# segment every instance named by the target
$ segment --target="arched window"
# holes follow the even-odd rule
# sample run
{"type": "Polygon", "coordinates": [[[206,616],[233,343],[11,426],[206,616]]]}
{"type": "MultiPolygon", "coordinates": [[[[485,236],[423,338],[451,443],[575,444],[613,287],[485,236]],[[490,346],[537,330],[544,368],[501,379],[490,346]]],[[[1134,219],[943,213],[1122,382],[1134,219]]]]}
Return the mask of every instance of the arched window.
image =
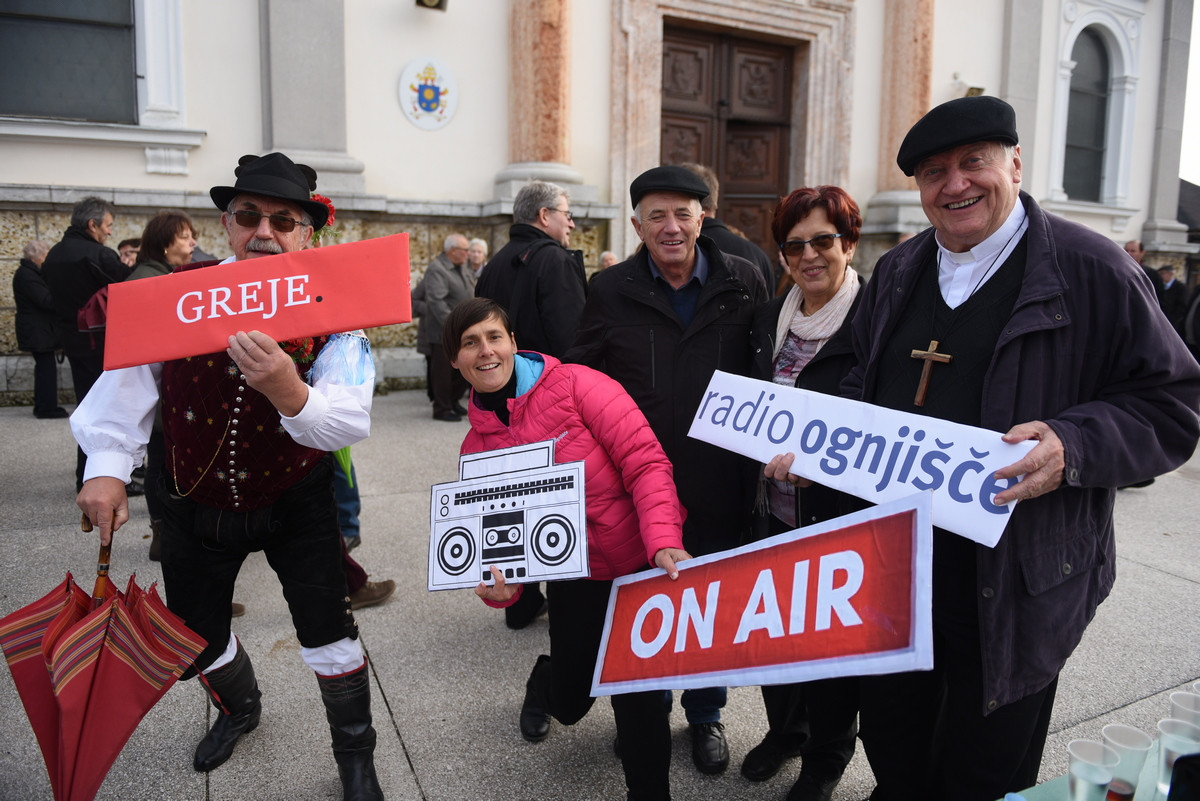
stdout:
{"type": "Polygon", "coordinates": [[[1110,88],[1110,69],[1108,52],[1100,35],[1094,28],[1087,28],[1080,33],[1073,48],[1071,58],[1076,64],[1071,74],[1064,160],[1063,189],[1071,200],[1099,202],[1102,197],[1110,88]]]}

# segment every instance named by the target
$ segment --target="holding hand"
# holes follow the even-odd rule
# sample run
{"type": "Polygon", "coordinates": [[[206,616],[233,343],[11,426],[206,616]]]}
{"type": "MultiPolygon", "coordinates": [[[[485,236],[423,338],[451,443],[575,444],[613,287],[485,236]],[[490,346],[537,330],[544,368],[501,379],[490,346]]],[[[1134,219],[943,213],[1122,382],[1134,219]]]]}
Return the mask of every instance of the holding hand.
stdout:
{"type": "Polygon", "coordinates": [[[520,585],[507,585],[501,571],[493,564],[489,569],[495,581],[494,585],[490,587],[481,581],[475,588],[475,594],[483,600],[494,603],[504,604],[511,600],[516,594],[520,585]]]}
{"type": "Polygon", "coordinates": [[[779,454],[772,458],[764,467],[763,473],[766,478],[784,482],[797,487],[808,487],[814,484],[811,480],[789,472],[795,458],[794,454],[789,452],[785,454],[779,454]]]}
{"type": "Polygon", "coordinates": [[[672,548],[664,548],[659,550],[655,553],[654,560],[655,564],[666,571],[668,576],[672,580],[678,580],[679,571],[676,566],[677,562],[693,558],[685,550],[672,548]]]}
{"type": "Polygon", "coordinates": [[[111,543],[113,533],[121,527],[130,518],[128,500],[124,482],[110,476],[97,476],[86,481],[75,502],[98,531],[101,545],[107,545],[111,543]]]}
{"type": "Polygon", "coordinates": [[[249,332],[240,331],[228,338],[227,353],[246,377],[247,382],[251,387],[265,395],[280,413],[287,417],[294,417],[306,405],[308,394],[308,387],[300,377],[292,359],[273,338],[257,330],[249,332]]]}
{"type": "Polygon", "coordinates": [[[1033,421],[1015,426],[1003,436],[1003,441],[1013,443],[1029,440],[1037,440],[1038,444],[1024,458],[1013,464],[996,471],[995,477],[1000,479],[1011,478],[1024,474],[1024,478],[1015,485],[996,496],[993,503],[1003,505],[1015,500],[1030,499],[1052,491],[1062,484],[1065,461],[1064,450],[1060,439],[1050,426],[1041,421],[1033,421]]]}

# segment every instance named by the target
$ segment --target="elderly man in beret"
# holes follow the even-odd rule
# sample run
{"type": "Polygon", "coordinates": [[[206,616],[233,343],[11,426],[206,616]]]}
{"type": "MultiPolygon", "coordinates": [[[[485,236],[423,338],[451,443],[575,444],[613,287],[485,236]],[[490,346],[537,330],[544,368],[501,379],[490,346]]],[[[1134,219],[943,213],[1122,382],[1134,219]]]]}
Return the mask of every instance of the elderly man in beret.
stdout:
{"type": "MultiPolygon", "coordinates": [[[[700,233],[704,214],[700,204],[710,190],[698,176],[680,166],[662,166],[646,171],[631,183],[632,223],[644,246],[630,259],[602,271],[593,278],[575,342],[566,358],[601,370],[620,382],[642,410],[672,463],[679,497],[688,512],[684,527],[684,543],[690,554],[703,555],[739,545],[750,519],[756,465],[738,455],[688,437],[688,429],[715,369],[746,376],[752,366],[749,339],[752,311],[769,297],[761,274],[750,261],[721,252],[713,241],[700,233]]],[[[724,687],[685,691],[681,702],[691,726],[693,760],[701,773],[719,773],[726,769],[730,755],[719,718],[727,693],[724,687]]],[[[670,749],[669,737],[661,746],[670,749]]]]}
{"type": "Polygon", "coordinates": [[[852,327],[859,364],[842,385],[844,393],[878,405],[994,430],[1007,442],[1036,441],[1028,456],[996,473],[1009,487],[995,497],[996,504],[1018,502],[1000,541],[993,549],[935,528],[933,566],[934,670],[863,679],[860,735],[878,783],[871,799],[994,799],[1036,783],[1059,673],[1115,579],[1113,489],[1171,470],[1190,457],[1199,436],[1200,370],[1160,311],[1151,284],[1116,244],[1080,225],[1046,213],[1021,187],[1022,163],[1014,110],[1000,99],[980,96],[957,99],[934,108],[913,126],[900,147],[897,165],[916,182],[931,228],[887,252],[877,264],[852,327]],[[924,359],[933,352],[941,356],[923,378],[924,359]]]}
{"type": "MultiPolygon", "coordinates": [[[[124,484],[143,454],[160,393],[166,454],[161,563],[169,607],[209,644],[193,665],[219,713],[195,751],[194,768],[207,773],[231,757],[237,739],[260,723],[261,695],[249,656],[230,629],[231,601],[240,566],[249,553],[262,550],[280,580],[306,663],[314,670],[332,735],[333,748],[346,801],[383,799],[372,760],[376,737],[371,721],[369,675],[347,593],[329,453],[368,436],[374,373],[368,342],[361,331],[278,343],[258,330],[230,334],[227,351],[106,372],[71,419],[74,434],[88,456],[84,484],[77,501],[105,542],[130,518],[124,484]]],[[[299,250],[328,219],[328,206],[311,198],[316,172],[280,153],[241,158],[234,186],[215,186],[209,193],[221,214],[235,262],[299,250]]],[[[182,269],[202,268],[215,263],[206,261],[182,269]]]]}

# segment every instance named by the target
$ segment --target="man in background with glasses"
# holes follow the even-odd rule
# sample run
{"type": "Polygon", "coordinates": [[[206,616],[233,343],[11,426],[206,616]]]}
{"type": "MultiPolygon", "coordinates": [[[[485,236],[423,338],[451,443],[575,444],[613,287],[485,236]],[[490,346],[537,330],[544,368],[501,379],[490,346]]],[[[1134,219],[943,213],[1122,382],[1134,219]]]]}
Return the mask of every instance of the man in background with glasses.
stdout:
{"type": "MultiPolygon", "coordinates": [[[[475,289],[475,296],[494,300],[508,311],[519,349],[547,354],[562,359],[574,339],[586,292],[586,281],[581,250],[569,250],[571,232],[575,227],[568,191],[555,184],[535,180],[522,187],[514,200],[510,239],[481,270],[475,289]]],[[[537,584],[529,584],[517,602],[505,609],[506,625],[514,630],[524,628],[545,609],[545,599],[537,584]]],[[[536,733],[523,731],[528,736],[536,733]]]]}
{"type": "MultiPolygon", "coordinates": [[[[248,654],[230,630],[232,591],[243,560],[253,551],[263,551],[278,576],[295,625],[303,660],[316,672],[346,801],[383,799],[372,760],[377,735],[371,724],[369,675],[348,598],[333,491],[331,453],[369,435],[374,370],[368,342],[361,331],[278,343],[262,332],[236,332],[223,352],[105,372],[72,419],[72,430],[88,458],[78,504],[98,530],[103,543],[130,517],[124,484],[143,455],[156,402],[161,392],[166,459],[161,562],[169,608],[209,644],[185,676],[195,671],[217,709],[216,722],[196,748],[193,768],[206,773],[227,761],[239,737],[259,724],[262,697],[248,654]]],[[[241,158],[235,184],[210,189],[234,254],[227,262],[300,251],[328,220],[328,206],[311,198],[317,173],[279,153],[241,158]]]]}

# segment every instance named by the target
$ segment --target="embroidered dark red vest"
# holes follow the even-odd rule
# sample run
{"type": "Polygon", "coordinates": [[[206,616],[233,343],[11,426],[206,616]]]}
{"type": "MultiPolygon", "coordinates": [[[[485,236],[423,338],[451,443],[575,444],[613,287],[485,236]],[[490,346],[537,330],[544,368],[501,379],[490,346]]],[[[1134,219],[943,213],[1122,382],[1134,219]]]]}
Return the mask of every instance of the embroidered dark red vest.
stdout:
{"type": "MultiPolygon", "coordinates": [[[[246,513],[273,504],[285,490],[310,472],[325,452],[298,445],[284,429],[278,412],[263,395],[248,386],[232,360],[223,352],[165,362],[162,375],[163,423],[170,491],[215,508],[246,513]]],[[[314,344],[314,359],[325,341],[323,336],[314,344]]]]}

